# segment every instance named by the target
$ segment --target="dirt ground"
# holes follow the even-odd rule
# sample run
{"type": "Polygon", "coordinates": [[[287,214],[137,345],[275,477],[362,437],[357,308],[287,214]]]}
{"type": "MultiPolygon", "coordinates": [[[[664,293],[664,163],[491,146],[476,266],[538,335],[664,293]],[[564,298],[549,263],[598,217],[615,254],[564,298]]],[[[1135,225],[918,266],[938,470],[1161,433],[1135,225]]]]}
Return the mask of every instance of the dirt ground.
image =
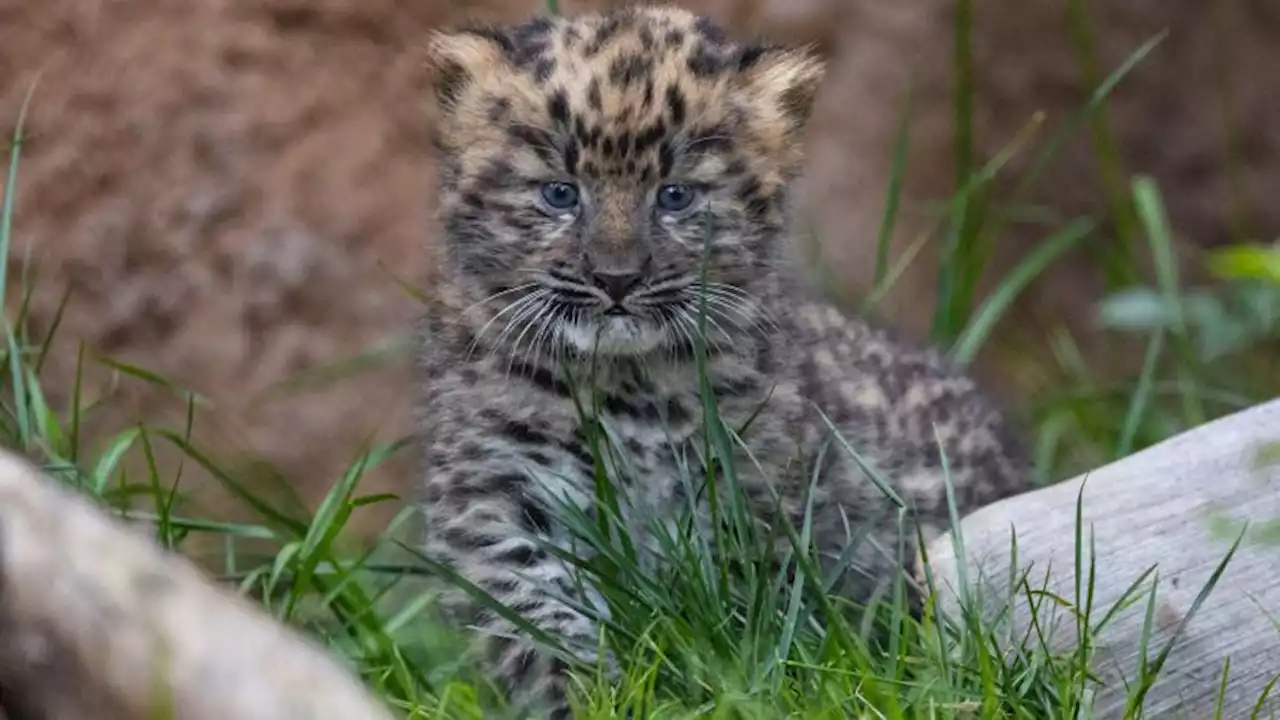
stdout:
{"type": "MultiPolygon", "coordinates": [[[[65,291],[71,292],[45,376],[46,391],[60,404],[70,396],[80,342],[90,363],[99,355],[145,367],[209,399],[197,420],[196,440],[243,471],[272,464],[307,502],[316,502],[367,439],[386,441],[409,432],[412,385],[406,355],[342,381],[273,392],[303,374],[403,340],[412,327],[416,301],[395,282],[428,278],[433,178],[426,139],[421,48],[429,29],[467,19],[514,20],[542,6],[533,0],[0,0],[0,128],[10,132],[25,94],[34,85],[20,174],[10,287],[26,272],[40,271],[31,320],[37,332],[52,326],[65,291]]],[[[1127,172],[1148,172],[1160,181],[1182,239],[1197,248],[1227,241],[1243,215],[1248,231],[1269,240],[1280,233],[1280,6],[1269,0],[1089,2],[1103,74],[1156,32],[1169,30],[1161,45],[1116,92],[1111,114],[1127,172]]],[[[921,206],[951,189],[952,1],[849,2],[845,0],[707,0],[693,3],[742,31],[819,44],[832,67],[814,123],[806,198],[827,257],[847,286],[865,288],[882,209],[892,144],[909,82],[913,90],[908,217],[900,224],[899,249],[926,226],[921,206]]],[[[991,157],[1042,112],[1041,141],[1088,97],[1068,28],[1066,0],[1035,3],[978,3],[974,44],[978,157],[991,157]]],[[[1026,356],[1046,351],[1022,344],[1016,328],[1061,323],[1087,330],[1101,275],[1082,252],[1039,282],[979,369],[1012,402],[1033,382],[1013,369],[1026,356]]],[[[1051,168],[1032,199],[1065,216],[1103,208],[1086,128],[1051,168]]],[[[110,403],[91,419],[97,438],[134,422],[181,423],[185,407],[170,391],[120,377],[110,403]]],[[[919,335],[925,326],[933,274],[928,250],[885,305],[886,317],[919,335]]],[[[409,453],[372,475],[365,490],[411,491],[412,458],[409,453]]],[[[998,253],[1007,266],[1045,233],[1019,228],[998,253]]],[[[87,387],[100,393],[111,374],[99,367],[87,387]]],[[[188,469],[185,487],[202,491],[208,480],[188,469]]],[[[586,4],[565,1],[569,13],[586,4]]]]}

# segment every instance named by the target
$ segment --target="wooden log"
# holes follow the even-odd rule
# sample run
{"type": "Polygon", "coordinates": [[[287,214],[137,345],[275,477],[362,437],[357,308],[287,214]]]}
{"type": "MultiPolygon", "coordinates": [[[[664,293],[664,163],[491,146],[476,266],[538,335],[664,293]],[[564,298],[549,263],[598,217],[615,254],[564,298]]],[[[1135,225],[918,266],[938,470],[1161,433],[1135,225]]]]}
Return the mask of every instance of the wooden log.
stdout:
{"type": "MultiPolygon", "coordinates": [[[[1147,655],[1153,658],[1173,636],[1248,521],[1251,528],[1209,596],[1182,629],[1159,678],[1145,699],[1146,717],[1214,718],[1226,658],[1231,658],[1221,718],[1247,717],[1280,669],[1280,543],[1261,542],[1261,535],[1276,536],[1280,507],[1280,399],[1207,424],[1080,477],[987,506],[962,519],[960,528],[970,587],[979,591],[981,612],[994,615],[1009,596],[1012,536],[1016,534],[1016,565],[1033,589],[1045,588],[1074,603],[1077,499],[1082,501],[1082,577],[1093,564],[1095,584],[1093,610],[1095,624],[1148,568],[1157,568],[1134,605],[1120,612],[1097,638],[1093,666],[1101,681],[1095,696],[1096,718],[1121,717],[1128,692],[1139,676],[1140,649],[1150,590],[1155,586],[1153,628],[1147,655]]],[[[960,565],[952,535],[936,538],[927,549],[942,607],[954,613],[960,608],[960,565]]],[[[1063,651],[1075,648],[1076,624],[1066,611],[1043,602],[1038,617],[1042,624],[1057,620],[1050,647],[1063,651]]],[[[1033,612],[1024,594],[1014,601],[1013,629],[1025,632],[1033,612]]],[[[1269,700],[1261,716],[1270,717],[1280,702],[1269,700]]]]}
{"type": "Polygon", "coordinates": [[[356,678],[313,643],[275,621],[253,604],[212,583],[186,559],[163,550],[122,521],[117,520],[15,456],[0,451],[0,718],[136,720],[165,717],[181,720],[267,719],[350,720],[390,720],[389,710],[376,701],[356,678]]]}

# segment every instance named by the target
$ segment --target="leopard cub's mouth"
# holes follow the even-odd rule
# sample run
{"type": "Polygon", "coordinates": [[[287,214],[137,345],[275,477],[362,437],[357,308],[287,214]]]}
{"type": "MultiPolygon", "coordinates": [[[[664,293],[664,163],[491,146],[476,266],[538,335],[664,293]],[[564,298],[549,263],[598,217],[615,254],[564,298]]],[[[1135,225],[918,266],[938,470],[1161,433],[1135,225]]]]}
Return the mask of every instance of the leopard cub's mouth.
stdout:
{"type": "MultiPolygon", "coordinates": [[[[556,267],[540,273],[536,289],[531,292],[547,312],[529,313],[551,327],[528,333],[534,342],[550,349],[558,345],[582,356],[637,356],[668,352],[696,344],[694,336],[702,332],[698,325],[699,291],[695,278],[684,272],[659,273],[637,282],[626,293],[612,292],[571,269],[556,267]]],[[[708,330],[722,342],[728,330],[750,322],[749,311],[743,300],[745,293],[727,285],[712,282],[707,289],[708,330]]],[[[512,313],[519,325],[525,319],[518,313],[512,313]]]]}
{"type": "Polygon", "coordinates": [[[563,341],[581,354],[613,356],[631,356],[647,354],[660,348],[667,340],[667,332],[663,324],[653,319],[642,317],[619,305],[577,318],[567,318],[561,323],[560,334],[563,341]]]}

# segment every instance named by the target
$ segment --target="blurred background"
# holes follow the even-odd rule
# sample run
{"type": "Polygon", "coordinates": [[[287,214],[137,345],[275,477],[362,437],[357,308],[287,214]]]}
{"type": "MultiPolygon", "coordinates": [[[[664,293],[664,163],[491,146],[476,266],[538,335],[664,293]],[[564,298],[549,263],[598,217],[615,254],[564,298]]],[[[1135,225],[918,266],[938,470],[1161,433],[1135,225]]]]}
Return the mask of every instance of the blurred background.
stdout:
{"type": "MultiPolygon", "coordinates": [[[[811,161],[803,192],[809,227],[796,253],[844,304],[959,352],[1014,412],[1048,479],[1063,477],[1276,393],[1279,382],[1280,270],[1271,244],[1280,234],[1280,5],[1272,0],[1057,0],[970,3],[960,0],[702,0],[687,3],[740,33],[817,46],[830,68],[810,132],[811,161]]],[[[294,491],[302,505],[315,505],[364,446],[407,435],[413,394],[407,342],[418,304],[407,284],[428,293],[433,201],[423,46],[430,29],[467,21],[513,22],[547,6],[532,0],[0,0],[0,130],[12,138],[25,97],[29,103],[14,194],[5,304],[39,352],[41,387],[49,405],[64,416],[78,395],[76,454],[95,458],[137,423],[184,430],[190,397],[199,394],[191,440],[230,477],[294,491]]],[[[240,512],[187,452],[156,442],[155,463],[181,472],[190,501],[233,515],[240,512]]],[[[414,456],[406,449],[369,475],[361,491],[409,492],[414,456]]],[[[135,443],[121,466],[142,474],[148,455],[135,443]]],[[[561,0],[560,13],[610,5],[561,0]]],[[[384,521],[390,507],[370,514],[367,528],[384,521]]]]}

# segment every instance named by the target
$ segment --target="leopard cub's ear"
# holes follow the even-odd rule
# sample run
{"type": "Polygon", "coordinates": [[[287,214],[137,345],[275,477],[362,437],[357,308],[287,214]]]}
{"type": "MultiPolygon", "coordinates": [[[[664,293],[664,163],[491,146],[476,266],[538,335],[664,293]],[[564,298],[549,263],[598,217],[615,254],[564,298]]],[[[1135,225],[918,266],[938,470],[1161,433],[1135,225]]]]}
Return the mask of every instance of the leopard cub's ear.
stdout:
{"type": "Polygon", "coordinates": [[[427,61],[432,77],[432,86],[436,101],[441,109],[447,111],[453,108],[465,92],[477,79],[494,72],[508,69],[507,59],[512,50],[512,43],[500,30],[493,28],[469,28],[453,31],[438,31],[432,34],[427,48],[427,61]]]}
{"type": "Polygon", "coordinates": [[[793,48],[765,45],[754,45],[743,48],[738,57],[739,87],[749,105],[757,111],[757,122],[777,125],[776,130],[783,135],[792,135],[803,129],[809,118],[820,85],[825,74],[825,63],[810,48],[793,48]]]}

